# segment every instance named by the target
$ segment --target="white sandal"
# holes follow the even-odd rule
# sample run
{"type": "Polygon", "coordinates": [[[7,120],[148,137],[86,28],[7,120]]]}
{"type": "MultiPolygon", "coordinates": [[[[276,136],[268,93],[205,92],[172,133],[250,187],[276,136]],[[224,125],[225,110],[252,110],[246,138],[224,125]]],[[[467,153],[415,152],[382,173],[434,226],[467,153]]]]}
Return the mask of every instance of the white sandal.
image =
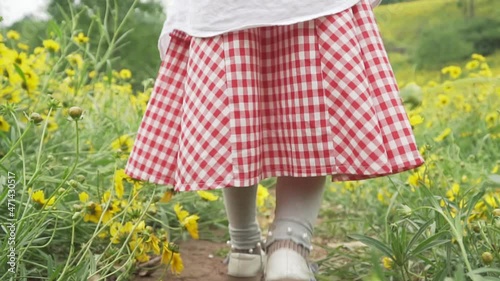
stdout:
{"type": "MultiPolygon", "coordinates": [[[[264,251],[262,248],[261,243],[257,243],[256,247],[254,249],[246,250],[239,250],[232,247],[232,252],[229,254],[227,264],[228,262],[228,270],[227,275],[234,277],[256,277],[261,275],[265,272],[266,256],[264,251]]],[[[230,241],[227,242],[230,244],[230,241]]]]}
{"type": "Polygon", "coordinates": [[[270,245],[268,253],[267,265],[266,266],[265,281],[314,281],[315,279],[314,275],[306,258],[310,251],[290,240],[279,240],[270,245]]]}

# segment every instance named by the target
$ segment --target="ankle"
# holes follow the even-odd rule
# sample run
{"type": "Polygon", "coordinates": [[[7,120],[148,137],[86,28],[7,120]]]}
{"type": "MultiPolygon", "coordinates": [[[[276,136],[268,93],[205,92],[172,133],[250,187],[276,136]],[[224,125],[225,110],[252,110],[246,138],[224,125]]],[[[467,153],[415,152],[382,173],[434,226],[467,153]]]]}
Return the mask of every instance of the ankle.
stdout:
{"type": "Polygon", "coordinates": [[[262,252],[264,252],[264,250],[261,243],[259,242],[258,241],[255,245],[255,247],[249,248],[238,248],[229,241],[227,241],[227,244],[230,245],[231,249],[231,253],[240,253],[257,255],[261,255],[262,252]]]}
{"type": "Polygon", "coordinates": [[[269,256],[273,254],[276,251],[283,248],[290,249],[294,251],[300,255],[305,259],[307,260],[309,256],[310,252],[310,249],[302,245],[296,243],[292,240],[276,240],[269,244],[266,248],[266,252],[269,256]]]}

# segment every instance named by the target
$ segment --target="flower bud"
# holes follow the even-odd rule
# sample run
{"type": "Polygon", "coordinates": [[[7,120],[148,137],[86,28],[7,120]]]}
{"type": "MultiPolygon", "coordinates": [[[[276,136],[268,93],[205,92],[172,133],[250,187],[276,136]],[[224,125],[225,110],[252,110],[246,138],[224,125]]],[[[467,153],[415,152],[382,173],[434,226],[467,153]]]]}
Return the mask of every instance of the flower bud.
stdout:
{"type": "Polygon", "coordinates": [[[83,205],[78,204],[74,204],[73,206],[73,210],[77,211],[81,211],[83,207],[81,206],[83,205]]]}
{"type": "Polygon", "coordinates": [[[36,125],[40,125],[43,120],[43,119],[39,113],[35,113],[35,112],[30,115],[30,121],[31,121],[36,125]]]}
{"type": "Polygon", "coordinates": [[[179,246],[172,242],[171,241],[168,245],[168,249],[174,253],[179,253],[179,246]]]}
{"type": "Polygon", "coordinates": [[[74,120],[81,119],[82,117],[83,110],[79,107],[75,106],[70,108],[69,107],[68,113],[70,117],[74,120]]]}
{"type": "Polygon", "coordinates": [[[498,207],[496,210],[495,208],[492,212],[493,216],[498,217],[500,217],[500,210],[498,207]]]}
{"type": "Polygon", "coordinates": [[[408,206],[403,204],[399,210],[400,212],[405,218],[411,216],[412,212],[412,209],[408,206]]]}
{"type": "Polygon", "coordinates": [[[75,220],[79,218],[81,214],[80,212],[75,212],[73,216],[72,215],[72,220],[75,220]]]}
{"type": "Polygon", "coordinates": [[[64,193],[66,190],[66,189],[61,187],[61,188],[58,189],[59,194],[60,193],[64,193]]]}
{"type": "Polygon", "coordinates": [[[68,183],[70,187],[71,186],[73,188],[77,188],[78,186],[78,182],[74,180],[70,180],[68,183]]]}
{"type": "Polygon", "coordinates": [[[76,178],[77,181],[81,183],[84,183],[86,179],[84,175],[77,175],[76,178]]]}
{"type": "Polygon", "coordinates": [[[472,227],[472,230],[476,233],[480,233],[481,228],[478,224],[474,224],[472,227]]]}
{"type": "Polygon", "coordinates": [[[493,255],[489,252],[483,252],[481,256],[482,260],[484,264],[491,264],[493,260],[493,255]]]}

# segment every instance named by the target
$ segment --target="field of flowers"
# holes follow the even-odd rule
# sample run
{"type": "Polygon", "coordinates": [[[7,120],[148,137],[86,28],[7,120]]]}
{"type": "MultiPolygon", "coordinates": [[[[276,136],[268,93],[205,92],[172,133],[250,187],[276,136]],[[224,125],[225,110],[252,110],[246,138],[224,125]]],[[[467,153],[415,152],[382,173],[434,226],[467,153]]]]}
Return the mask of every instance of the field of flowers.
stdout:
{"type": "MultiPolygon", "coordinates": [[[[0,32],[0,206],[0,251],[7,254],[0,256],[0,280],[131,280],[142,264],[156,257],[175,274],[182,274],[183,262],[177,243],[185,239],[213,238],[213,230],[225,227],[223,206],[218,192],[176,193],[164,186],[158,186],[128,178],[123,170],[151,91],[152,80],[144,81],[140,90],[132,88],[133,73],[126,69],[113,69],[110,61],[113,48],[124,38],[85,34],[67,25],[52,24],[42,45],[32,49],[22,42],[24,34],[6,30],[0,32]],[[90,39],[106,43],[110,49],[98,56],[88,50],[90,39]]],[[[371,247],[359,249],[347,249],[320,243],[327,255],[319,261],[318,280],[500,280],[500,75],[492,72],[485,57],[474,53],[465,65],[446,66],[435,79],[419,85],[411,82],[401,84],[401,91],[420,149],[426,160],[426,165],[415,171],[375,180],[329,184],[317,232],[319,241],[360,241],[371,247]]],[[[268,191],[275,182],[271,178],[259,187],[259,210],[265,214],[272,203],[268,191]]]]}

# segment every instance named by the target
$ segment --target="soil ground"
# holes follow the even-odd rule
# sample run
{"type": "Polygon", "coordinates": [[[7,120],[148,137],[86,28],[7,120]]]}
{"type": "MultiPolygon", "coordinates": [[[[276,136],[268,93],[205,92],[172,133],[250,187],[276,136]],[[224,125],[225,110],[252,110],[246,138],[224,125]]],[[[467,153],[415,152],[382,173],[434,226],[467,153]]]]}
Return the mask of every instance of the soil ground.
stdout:
{"type": "Polygon", "coordinates": [[[200,240],[190,240],[181,244],[181,255],[185,266],[184,270],[180,276],[173,276],[167,268],[159,269],[151,274],[151,276],[137,277],[133,281],[217,281],[259,281],[261,278],[231,278],[226,275],[226,266],[224,263],[224,258],[216,255],[217,253],[228,247],[226,244],[200,240]]]}
{"type": "MultiPolygon", "coordinates": [[[[260,281],[260,278],[232,278],[226,275],[227,266],[224,263],[224,257],[216,255],[222,251],[227,251],[228,247],[225,243],[219,243],[202,240],[190,240],[180,244],[181,254],[184,264],[184,271],[178,276],[173,276],[168,268],[161,268],[153,272],[151,275],[142,277],[138,276],[133,281],[260,281]]],[[[313,260],[324,257],[325,253],[320,248],[310,253],[313,260]]]]}

